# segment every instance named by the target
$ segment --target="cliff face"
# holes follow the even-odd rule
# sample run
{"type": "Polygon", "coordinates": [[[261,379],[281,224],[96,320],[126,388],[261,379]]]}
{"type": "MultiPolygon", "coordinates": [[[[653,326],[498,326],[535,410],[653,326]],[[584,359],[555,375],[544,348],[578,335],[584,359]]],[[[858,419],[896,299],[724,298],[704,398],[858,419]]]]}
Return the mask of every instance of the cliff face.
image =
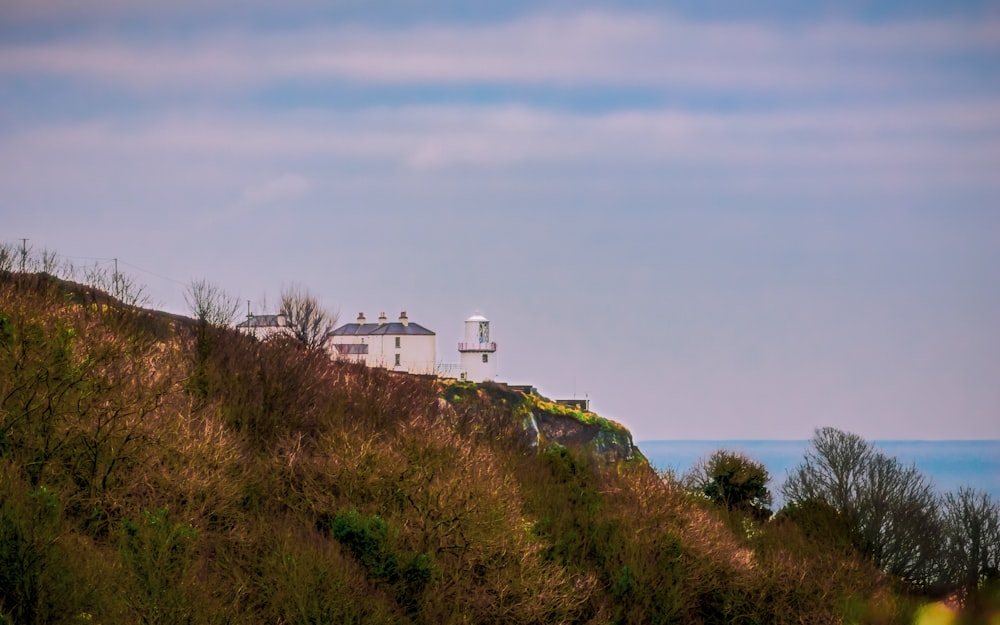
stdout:
{"type": "Polygon", "coordinates": [[[541,452],[554,445],[585,452],[598,462],[609,463],[638,461],[644,463],[645,459],[634,444],[629,430],[622,425],[589,411],[579,410],[556,403],[533,392],[498,384],[477,384],[461,382],[445,382],[442,395],[449,410],[462,410],[463,418],[480,420],[491,412],[504,411],[517,427],[511,428],[507,434],[541,452]]]}
{"type": "Polygon", "coordinates": [[[604,428],[597,424],[584,422],[574,417],[540,410],[532,412],[528,434],[532,434],[539,440],[568,447],[588,449],[607,462],[628,461],[641,457],[633,443],[630,432],[624,428],[604,428]]]}

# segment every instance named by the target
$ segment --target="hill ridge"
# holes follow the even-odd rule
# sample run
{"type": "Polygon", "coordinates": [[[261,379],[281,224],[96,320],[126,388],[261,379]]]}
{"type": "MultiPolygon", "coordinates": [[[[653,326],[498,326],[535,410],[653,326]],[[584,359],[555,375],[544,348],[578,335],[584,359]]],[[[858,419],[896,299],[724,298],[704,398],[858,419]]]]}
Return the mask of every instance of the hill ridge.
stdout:
{"type": "Polygon", "coordinates": [[[836,623],[851,615],[889,614],[882,622],[905,622],[909,606],[887,578],[861,558],[792,522],[749,526],[655,474],[620,424],[500,385],[449,383],[338,362],[292,341],[257,341],[233,331],[117,304],[46,278],[0,274],[0,623],[223,623],[238,622],[491,623],[836,623]]]}

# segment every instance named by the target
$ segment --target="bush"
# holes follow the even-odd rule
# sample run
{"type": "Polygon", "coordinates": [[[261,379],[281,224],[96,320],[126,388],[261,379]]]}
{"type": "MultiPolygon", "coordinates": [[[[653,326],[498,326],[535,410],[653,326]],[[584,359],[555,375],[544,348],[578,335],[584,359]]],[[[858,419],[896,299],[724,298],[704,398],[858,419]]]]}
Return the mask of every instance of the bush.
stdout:
{"type": "Polygon", "coordinates": [[[771,530],[791,523],[800,531],[805,541],[813,545],[817,555],[823,552],[832,552],[852,556],[861,554],[862,540],[850,518],[823,500],[811,499],[787,504],[774,517],[771,526],[771,530]]]}
{"type": "Polygon", "coordinates": [[[196,555],[198,532],[189,524],[171,521],[165,508],[153,511],[145,511],[137,518],[123,520],[119,532],[119,549],[125,575],[122,583],[130,610],[136,620],[150,624],[190,623],[195,609],[192,601],[193,581],[189,575],[196,555]]]}
{"type": "Polygon", "coordinates": [[[772,497],[767,485],[770,480],[770,475],[765,466],[741,453],[719,449],[707,458],[699,461],[683,479],[690,489],[705,495],[712,502],[725,507],[728,511],[737,511],[748,513],[758,520],[763,520],[771,516],[770,506],[772,497]]]}
{"type": "Polygon", "coordinates": [[[362,564],[372,577],[392,583],[398,579],[398,562],[396,554],[390,543],[389,529],[383,519],[377,515],[361,515],[355,509],[344,513],[339,513],[332,518],[329,529],[333,537],[346,546],[352,555],[362,564]]]}
{"type": "Polygon", "coordinates": [[[67,622],[75,613],[88,608],[89,596],[97,589],[88,589],[86,581],[79,576],[79,563],[72,560],[75,554],[66,550],[60,537],[64,532],[62,503],[55,492],[45,487],[32,488],[8,473],[9,465],[0,464],[0,543],[0,623],[5,617],[13,623],[28,625],[67,622]]]}

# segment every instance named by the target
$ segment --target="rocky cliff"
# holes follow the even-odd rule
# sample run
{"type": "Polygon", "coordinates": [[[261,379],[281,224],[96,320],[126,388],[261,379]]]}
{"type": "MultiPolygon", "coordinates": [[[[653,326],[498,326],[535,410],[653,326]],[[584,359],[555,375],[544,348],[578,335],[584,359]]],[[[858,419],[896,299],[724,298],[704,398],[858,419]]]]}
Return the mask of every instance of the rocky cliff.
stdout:
{"type": "Polygon", "coordinates": [[[587,452],[596,460],[611,464],[620,461],[646,463],[645,458],[634,444],[629,430],[624,426],[588,410],[582,410],[562,405],[540,395],[532,388],[488,383],[480,384],[445,380],[442,387],[443,403],[451,413],[459,409],[465,417],[489,423],[489,412],[499,412],[493,417],[502,419],[506,413],[516,426],[509,430],[509,434],[517,438],[523,443],[540,450],[556,445],[587,452]]]}

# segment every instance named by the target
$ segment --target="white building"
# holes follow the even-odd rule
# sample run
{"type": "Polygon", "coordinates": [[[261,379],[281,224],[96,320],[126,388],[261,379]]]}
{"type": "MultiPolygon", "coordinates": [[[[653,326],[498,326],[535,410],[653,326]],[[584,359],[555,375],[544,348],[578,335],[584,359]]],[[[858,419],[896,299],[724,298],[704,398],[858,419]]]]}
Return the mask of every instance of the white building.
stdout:
{"type": "Polygon", "coordinates": [[[363,363],[371,367],[380,367],[395,371],[419,374],[434,374],[436,370],[436,340],[435,333],[418,324],[409,322],[406,312],[401,312],[397,322],[388,322],[383,312],[376,323],[368,323],[363,313],[359,314],[357,321],[338,327],[327,335],[326,346],[333,358],[363,363]]]}
{"type": "Polygon", "coordinates": [[[473,315],[464,322],[464,340],[457,346],[460,354],[460,379],[477,382],[492,381],[496,379],[496,355],[497,343],[490,340],[490,321],[481,315],[473,315]]]}
{"type": "Polygon", "coordinates": [[[292,331],[285,316],[281,314],[274,315],[248,315],[247,319],[236,325],[237,330],[261,340],[265,340],[277,335],[283,335],[292,336],[292,331]]]}

